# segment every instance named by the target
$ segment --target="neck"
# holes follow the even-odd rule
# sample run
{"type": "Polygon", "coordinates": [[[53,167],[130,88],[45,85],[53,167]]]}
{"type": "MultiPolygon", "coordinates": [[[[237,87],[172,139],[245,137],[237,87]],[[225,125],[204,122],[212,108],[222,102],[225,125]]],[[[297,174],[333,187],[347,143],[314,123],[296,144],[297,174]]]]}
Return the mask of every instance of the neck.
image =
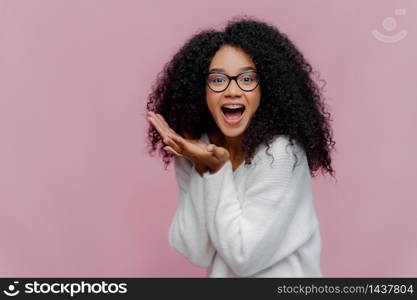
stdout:
{"type": "Polygon", "coordinates": [[[242,157],[243,153],[241,151],[241,143],[244,135],[240,135],[235,137],[228,137],[222,134],[221,132],[217,131],[212,135],[213,139],[212,138],[213,143],[217,145],[225,148],[229,151],[230,157],[230,158],[233,162],[237,158],[242,157]]]}

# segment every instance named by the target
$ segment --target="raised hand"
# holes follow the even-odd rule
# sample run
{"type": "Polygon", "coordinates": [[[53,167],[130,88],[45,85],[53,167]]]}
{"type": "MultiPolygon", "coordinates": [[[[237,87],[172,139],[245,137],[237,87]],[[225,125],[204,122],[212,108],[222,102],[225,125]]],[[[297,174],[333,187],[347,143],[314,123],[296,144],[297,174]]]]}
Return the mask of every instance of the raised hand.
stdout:
{"type": "Polygon", "coordinates": [[[197,171],[201,174],[208,168],[213,173],[220,169],[226,161],[228,161],[230,157],[228,150],[222,147],[217,146],[213,144],[208,144],[198,139],[184,138],[179,135],[173,130],[170,127],[163,117],[159,114],[156,114],[152,112],[148,112],[148,119],[159,133],[163,141],[167,146],[164,147],[165,150],[175,155],[188,158],[192,160],[196,166],[197,171]]]}

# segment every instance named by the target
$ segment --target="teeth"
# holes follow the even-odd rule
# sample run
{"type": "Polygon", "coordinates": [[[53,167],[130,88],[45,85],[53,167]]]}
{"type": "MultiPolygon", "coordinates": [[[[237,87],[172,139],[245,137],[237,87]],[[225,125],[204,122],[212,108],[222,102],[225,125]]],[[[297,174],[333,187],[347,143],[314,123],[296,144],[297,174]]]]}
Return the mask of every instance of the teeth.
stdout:
{"type": "Polygon", "coordinates": [[[240,108],[245,106],[241,105],[225,105],[222,107],[225,107],[231,109],[235,109],[240,108]]]}

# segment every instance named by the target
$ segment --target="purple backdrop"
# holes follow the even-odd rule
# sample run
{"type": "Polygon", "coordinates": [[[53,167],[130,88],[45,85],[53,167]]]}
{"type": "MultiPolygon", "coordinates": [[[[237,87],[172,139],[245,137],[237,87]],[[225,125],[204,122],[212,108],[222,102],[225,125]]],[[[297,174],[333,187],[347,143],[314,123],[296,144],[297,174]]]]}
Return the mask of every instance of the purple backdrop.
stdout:
{"type": "Polygon", "coordinates": [[[166,172],[159,157],[147,157],[144,139],[147,127],[144,108],[151,85],[159,71],[186,39],[199,30],[211,27],[220,28],[230,17],[245,14],[273,23],[290,37],[327,82],[326,93],[329,110],[333,115],[336,152],[333,156],[338,182],[322,176],[313,180],[314,202],[320,219],[322,236],[322,267],[324,276],[417,276],[417,212],[416,190],[417,116],[416,61],[417,1],[411,1],[278,1],[114,1],[0,0],[0,7],[0,206],[0,275],[13,277],[28,276],[138,276],[142,277],[205,276],[205,270],[193,266],[168,246],[167,233],[177,202],[177,189],[172,164],[166,172]]]}

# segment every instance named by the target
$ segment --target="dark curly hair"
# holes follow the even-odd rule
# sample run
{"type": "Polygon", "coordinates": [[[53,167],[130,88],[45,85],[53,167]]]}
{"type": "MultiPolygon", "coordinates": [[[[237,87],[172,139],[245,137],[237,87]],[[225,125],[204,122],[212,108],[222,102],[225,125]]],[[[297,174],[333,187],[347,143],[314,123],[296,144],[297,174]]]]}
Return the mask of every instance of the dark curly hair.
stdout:
{"type": "MultiPolygon", "coordinates": [[[[247,17],[229,20],[223,32],[210,29],[201,31],[190,38],[165,66],[156,81],[148,98],[147,110],[161,114],[174,131],[181,135],[187,134],[192,138],[199,139],[203,133],[217,128],[205,101],[205,93],[206,75],[212,58],[223,44],[241,48],[251,57],[260,74],[261,102],[245,132],[241,147],[245,155],[245,164],[250,164],[258,146],[265,143],[269,150],[270,144],[277,135],[288,135],[291,145],[295,139],[302,145],[306,153],[311,175],[315,176],[318,169],[329,173],[334,177],[330,153],[335,144],[332,138],[332,131],[329,124],[330,114],[325,111],[322,90],[313,80],[314,71],[309,63],[287,36],[272,25],[247,17]]],[[[155,151],[158,145],[166,168],[174,155],[163,149],[164,144],[155,128],[150,124],[147,137],[150,142],[149,154],[155,151]]]]}

